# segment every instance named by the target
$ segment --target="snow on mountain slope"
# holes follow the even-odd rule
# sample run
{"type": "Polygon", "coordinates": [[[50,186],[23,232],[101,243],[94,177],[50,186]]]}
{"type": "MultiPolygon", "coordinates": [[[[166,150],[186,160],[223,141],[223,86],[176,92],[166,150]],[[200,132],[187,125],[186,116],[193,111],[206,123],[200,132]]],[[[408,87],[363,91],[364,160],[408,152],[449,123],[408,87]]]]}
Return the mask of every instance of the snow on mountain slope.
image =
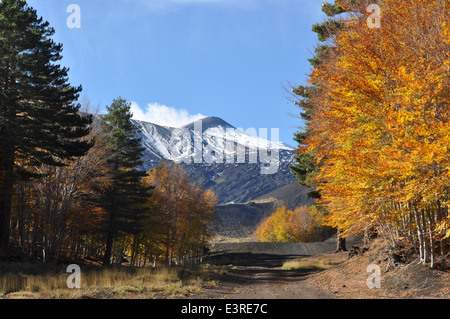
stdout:
{"type": "Polygon", "coordinates": [[[147,122],[133,120],[141,129],[142,144],[145,148],[143,160],[145,169],[151,169],[161,160],[173,161],[184,165],[192,179],[203,187],[208,188],[215,192],[219,199],[219,203],[226,203],[230,202],[243,203],[265,194],[292,182],[295,178],[290,171],[289,166],[293,164],[295,158],[294,149],[290,146],[278,141],[277,131],[255,129],[251,128],[246,130],[238,129],[218,117],[208,117],[180,128],[167,127],[147,122]]]}
{"type": "Polygon", "coordinates": [[[243,129],[237,129],[228,123],[217,117],[208,117],[180,128],[164,127],[156,124],[133,120],[141,128],[141,132],[144,147],[149,158],[153,158],[153,161],[158,161],[162,159],[178,162],[183,162],[189,164],[189,162],[201,163],[196,161],[201,158],[201,161],[208,164],[226,162],[230,164],[236,160],[231,157],[236,156],[245,149],[247,153],[253,154],[264,151],[271,150],[278,152],[281,150],[293,151],[294,149],[290,146],[277,140],[278,138],[276,131],[271,132],[275,141],[267,140],[267,129],[258,130],[251,128],[244,131],[243,129]],[[206,155],[210,156],[212,154],[213,159],[209,161],[204,159],[206,155]]]}

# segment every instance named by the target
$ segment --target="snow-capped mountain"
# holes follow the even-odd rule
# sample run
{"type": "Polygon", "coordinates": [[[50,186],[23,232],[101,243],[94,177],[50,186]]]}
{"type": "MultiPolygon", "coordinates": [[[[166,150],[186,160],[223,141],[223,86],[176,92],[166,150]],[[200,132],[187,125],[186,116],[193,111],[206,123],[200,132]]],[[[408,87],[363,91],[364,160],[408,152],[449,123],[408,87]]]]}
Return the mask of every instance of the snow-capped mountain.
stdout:
{"type": "Polygon", "coordinates": [[[293,181],[294,177],[289,170],[289,165],[293,164],[295,156],[293,147],[278,141],[278,131],[263,129],[239,129],[217,117],[208,117],[180,128],[167,127],[147,122],[133,120],[141,129],[142,142],[145,149],[143,161],[145,169],[151,169],[161,160],[173,161],[184,165],[191,177],[202,186],[213,190],[219,198],[219,203],[236,202],[246,202],[293,181]]]}
{"type": "Polygon", "coordinates": [[[204,164],[220,163],[225,162],[230,164],[243,162],[242,157],[245,150],[246,156],[253,155],[246,159],[252,163],[259,162],[264,162],[264,158],[254,159],[255,155],[259,155],[269,150],[275,152],[295,150],[290,146],[278,141],[276,130],[272,132],[276,140],[272,141],[267,139],[267,129],[258,130],[251,128],[246,130],[238,129],[221,119],[216,117],[208,117],[187,125],[181,128],[175,128],[162,126],[148,122],[134,121],[141,129],[143,142],[148,156],[148,161],[158,161],[162,159],[178,162],[204,164]]]}

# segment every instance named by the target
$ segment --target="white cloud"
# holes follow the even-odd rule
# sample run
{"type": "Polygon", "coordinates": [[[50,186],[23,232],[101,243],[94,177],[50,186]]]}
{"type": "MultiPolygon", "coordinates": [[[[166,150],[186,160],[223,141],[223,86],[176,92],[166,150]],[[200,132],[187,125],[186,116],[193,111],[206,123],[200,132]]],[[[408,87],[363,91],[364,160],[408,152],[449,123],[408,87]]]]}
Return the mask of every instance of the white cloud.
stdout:
{"type": "Polygon", "coordinates": [[[160,125],[165,126],[176,127],[180,127],[206,117],[206,116],[199,113],[194,115],[189,114],[188,110],[182,109],[177,109],[173,107],[168,106],[157,103],[151,103],[147,104],[146,108],[142,109],[137,103],[131,101],[131,108],[130,110],[133,114],[133,119],[149,122],[160,125]]]}

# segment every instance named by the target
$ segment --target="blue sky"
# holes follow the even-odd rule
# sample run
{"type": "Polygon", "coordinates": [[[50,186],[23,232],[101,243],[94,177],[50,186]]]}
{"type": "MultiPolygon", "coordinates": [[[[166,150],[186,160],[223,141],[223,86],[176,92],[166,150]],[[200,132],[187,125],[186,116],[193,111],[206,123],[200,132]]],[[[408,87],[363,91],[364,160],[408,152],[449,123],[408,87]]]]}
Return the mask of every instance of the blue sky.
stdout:
{"type": "Polygon", "coordinates": [[[325,20],[321,10],[321,1],[317,0],[71,0],[28,0],[29,4],[55,28],[55,41],[63,43],[63,65],[70,68],[69,76],[71,85],[83,85],[83,96],[87,97],[94,106],[100,106],[100,113],[105,113],[105,106],[111,103],[114,98],[120,96],[133,103],[133,112],[137,118],[165,125],[176,126],[203,116],[218,116],[239,128],[279,128],[281,141],[294,146],[293,135],[302,123],[296,116],[299,110],[289,101],[285,88],[290,84],[304,84],[311,69],[308,61],[317,43],[316,36],[311,30],[312,24],[325,20]],[[81,10],[81,28],[69,28],[66,22],[71,13],[66,10],[70,4],[77,4],[81,10]]]}

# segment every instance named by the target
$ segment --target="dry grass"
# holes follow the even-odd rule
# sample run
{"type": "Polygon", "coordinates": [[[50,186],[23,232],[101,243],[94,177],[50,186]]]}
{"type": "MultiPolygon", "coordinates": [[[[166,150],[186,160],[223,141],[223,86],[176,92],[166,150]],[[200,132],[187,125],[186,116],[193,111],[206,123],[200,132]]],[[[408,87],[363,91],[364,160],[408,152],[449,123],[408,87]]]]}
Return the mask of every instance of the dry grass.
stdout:
{"type": "Polygon", "coordinates": [[[118,267],[106,268],[94,268],[81,270],[81,289],[67,289],[67,279],[70,274],[63,272],[25,273],[21,271],[9,271],[5,273],[0,272],[0,298],[36,299],[47,298],[72,299],[86,298],[105,299],[125,298],[129,299],[148,298],[180,298],[201,293],[203,289],[217,286],[216,276],[227,270],[207,265],[188,268],[170,267],[163,267],[155,269],[145,268],[118,267]]]}
{"type": "Polygon", "coordinates": [[[297,260],[293,260],[285,262],[282,267],[283,269],[287,270],[302,269],[309,270],[313,269],[322,270],[327,269],[334,266],[339,264],[341,262],[339,261],[335,261],[327,259],[319,260],[311,260],[295,259],[297,260]]]}

